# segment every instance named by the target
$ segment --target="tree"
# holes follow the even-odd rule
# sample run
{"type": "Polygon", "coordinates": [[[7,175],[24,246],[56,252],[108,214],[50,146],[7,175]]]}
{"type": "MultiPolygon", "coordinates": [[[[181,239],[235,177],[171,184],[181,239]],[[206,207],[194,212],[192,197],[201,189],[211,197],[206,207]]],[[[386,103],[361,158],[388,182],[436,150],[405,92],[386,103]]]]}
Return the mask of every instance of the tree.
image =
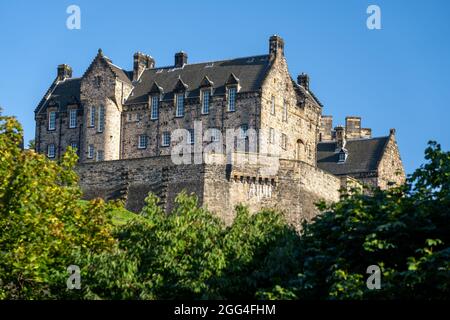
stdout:
{"type": "Polygon", "coordinates": [[[77,176],[73,169],[77,159],[74,151],[70,147],[60,162],[50,161],[44,156],[29,150],[24,152],[20,147],[22,140],[22,128],[15,118],[0,116],[0,231],[0,298],[17,298],[21,299],[52,298],[58,297],[66,291],[67,267],[73,263],[72,256],[74,251],[89,252],[101,252],[108,249],[116,242],[112,236],[109,213],[112,209],[101,200],[94,200],[83,206],[79,201],[81,192],[77,184],[77,176]]]}
{"type": "Polygon", "coordinates": [[[295,284],[288,289],[300,298],[320,299],[448,299],[450,292],[450,153],[441,151],[441,146],[431,141],[424,154],[428,162],[412,174],[405,185],[387,190],[375,189],[373,195],[356,194],[343,196],[340,202],[330,205],[319,205],[325,212],[315,218],[311,224],[304,224],[301,238],[300,275],[291,282],[295,284]],[[382,274],[380,290],[369,290],[365,282],[369,275],[365,272],[370,265],[380,266],[382,274]]]}

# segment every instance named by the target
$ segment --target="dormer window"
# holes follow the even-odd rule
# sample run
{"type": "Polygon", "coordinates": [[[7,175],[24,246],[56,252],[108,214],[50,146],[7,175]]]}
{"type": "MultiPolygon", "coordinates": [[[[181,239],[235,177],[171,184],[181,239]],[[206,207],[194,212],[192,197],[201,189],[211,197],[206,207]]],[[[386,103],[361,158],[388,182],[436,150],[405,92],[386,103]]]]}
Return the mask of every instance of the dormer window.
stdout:
{"type": "Polygon", "coordinates": [[[158,119],[159,113],[159,96],[155,95],[151,97],[151,119],[154,120],[158,119]]]}
{"type": "Polygon", "coordinates": [[[348,153],[345,149],[341,149],[341,150],[338,155],[338,163],[344,163],[346,161],[348,154],[348,153]]]}
{"type": "Polygon", "coordinates": [[[239,87],[239,79],[232,73],[231,73],[228,78],[228,79],[225,84],[225,85],[227,89],[227,105],[228,111],[232,112],[235,111],[236,105],[236,95],[238,91],[239,87]]]}
{"type": "Polygon", "coordinates": [[[227,101],[228,111],[232,112],[235,111],[236,103],[236,96],[237,88],[234,86],[230,86],[232,87],[228,87],[227,91],[228,91],[227,97],[227,101]]]}
{"type": "Polygon", "coordinates": [[[183,117],[184,115],[184,93],[179,93],[175,95],[176,109],[176,117],[183,117]]]}

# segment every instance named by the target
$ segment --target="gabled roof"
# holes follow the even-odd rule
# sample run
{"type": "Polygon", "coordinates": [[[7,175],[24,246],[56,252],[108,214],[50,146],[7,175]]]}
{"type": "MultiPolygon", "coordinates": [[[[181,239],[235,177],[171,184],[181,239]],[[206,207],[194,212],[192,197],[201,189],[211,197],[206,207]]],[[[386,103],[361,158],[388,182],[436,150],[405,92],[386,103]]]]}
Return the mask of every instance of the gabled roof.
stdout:
{"type": "Polygon", "coordinates": [[[214,83],[205,75],[201,82],[200,83],[200,87],[210,87],[214,85],[214,83]]]}
{"type": "Polygon", "coordinates": [[[117,78],[126,83],[131,84],[132,74],[132,72],[130,72],[126,71],[115,65],[109,60],[109,62],[107,59],[108,64],[110,68],[117,77],[117,78]]]}
{"type": "Polygon", "coordinates": [[[336,152],[336,142],[334,141],[317,143],[317,166],[321,169],[336,175],[348,175],[376,171],[378,164],[384,153],[385,147],[389,140],[389,136],[383,137],[365,139],[349,140],[346,142],[345,149],[349,152],[346,161],[339,163],[339,152],[336,152]]]}
{"type": "Polygon", "coordinates": [[[225,85],[231,74],[239,79],[240,88],[240,92],[247,92],[258,91],[267,72],[270,63],[268,55],[257,56],[210,62],[194,64],[187,64],[180,68],[170,67],[154,68],[145,70],[135,88],[129,98],[126,104],[141,103],[147,101],[147,96],[155,80],[164,91],[163,99],[171,99],[177,83],[177,79],[181,77],[186,85],[188,85],[187,96],[192,97],[199,96],[199,90],[204,81],[205,75],[213,84],[213,88],[216,94],[221,94],[225,93],[225,85]]]}
{"type": "Polygon", "coordinates": [[[180,76],[177,81],[177,85],[176,83],[174,90],[179,92],[181,91],[185,91],[188,87],[188,85],[183,82],[180,76]]]}
{"type": "Polygon", "coordinates": [[[40,102],[34,112],[38,112],[42,109],[47,106],[50,101],[54,101],[58,103],[60,107],[60,111],[64,111],[67,105],[73,103],[79,103],[80,99],[80,90],[81,78],[69,78],[62,81],[54,81],[54,82],[49,89],[46,94],[40,102]]]}

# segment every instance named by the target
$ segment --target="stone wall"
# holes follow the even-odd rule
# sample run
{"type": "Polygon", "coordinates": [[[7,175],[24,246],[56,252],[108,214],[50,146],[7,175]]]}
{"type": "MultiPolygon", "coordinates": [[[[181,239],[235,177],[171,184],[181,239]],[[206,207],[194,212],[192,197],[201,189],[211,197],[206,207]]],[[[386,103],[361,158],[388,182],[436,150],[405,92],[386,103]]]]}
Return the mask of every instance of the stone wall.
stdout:
{"type": "Polygon", "coordinates": [[[67,147],[75,142],[79,150],[81,143],[81,137],[83,125],[83,110],[79,105],[75,104],[67,106],[61,106],[57,104],[51,104],[42,110],[36,116],[36,152],[47,154],[47,146],[50,144],[54,144],[56,148],[55,153],[55,157],[58,158],[66,151],[67,147]],[[76,109],[77,111],[77,124],[75,128],[69,128],[69,110],[76,109]],[[54,130],[48,130],[48,126],[49,112],[54,111],[56,112],[56,125],[54,130]]]}
{"type": "Polygon", "coordinates": [[[279,155],[283,158],[301,160],[313,165],[316,161],[316,148],[318,137],[318,131],[321,112],[321,107],[314,103],[309,99],[302,101],[295,90],[293,82],[289,72],[286,60],[283,54],[278,53],[273,59],[272,65],[262,85],[261,127],[267,130],[274,129],[276,134],[274,143],[281,147],[279,155]],[[286,138],[286,147],[283,146],[282,135],[284,134],[286,138]],[[272,98],[275,102],[275,113],[272,109],[272,98]],[[285,106],[287,109],[287,118],[284,114],[285,106]]]}
{"type": "MultiPolygon", "coordinates": [[[[258,110],[260,102],[259,95],[256,91],[255,93],[238,93],[236,103],[236,111],[232,112],[227,111],[225,95],[212,95],[210,101],[209,114],[201,114],[201,103],[199,97],[185,99],[185,114],[181,117],[175,117],[175,103],[174,99],[160,101],[159,114],[159,118],[152,121],[149,103],[142,104],[128,105],[125,108],[122,117],[122,159],[145,157],[160,155],[170,155],[172,147],[180,141],[172,141],[171,147],[162,147],[162,136],[163,132],[172,132],[177,129],[194,129],[194,124],[197,120],[200,125],[195,128],[198,135],[199,146],[207,130],[214,128],[220,130],[225,140],[225,133],[227,129],[238,130],[241,125],[245,124],[250,128],[258,128],[259,122],[258,110]],[[148,135],[148,146],[144,149],[138,149],[138,139],[139,135],[148,135]],[[201,127],[202,135],[200,132],[201,127]]],[[[203,146],[207,145],[211,141],[204,141],[203,146]]]]}
{"type": "Polygon", "coordinates": [[[85,163],[77,165],[77,171],[80,177],[80,185],[83,191],[83,196],[86,200],[98,197],[105,199],[122,199],[126,201],[126,209],[136,212],[139,212],[143,206],[145,197],[151,192],[157,195],[161,200],[161,204],[168,212],[172,209],[176,195],[184,190],[190,193],[198,194],[200,205],[203,201],[203,183],[204,165],[173,165],[169,157],[152,157],[148,158],[134,159],[100,162],[85,163]]]}
{"type": "Polygon", "coordinates": [[[100,197],[106,199],[122,198],[126,200],[126,208],[133,211],[138,212],[144,204],[144,200],[149,191],[161,198],[161,204],[167,212],[173,208],[174,200],[178,193],[185,190],[189,193],[195,193],[199,198],[199,203],[208,209],[217,214],[229,225],[235,216],[235,206],[241,203],[247,205],[252,213],[265,208],[281,210],[289,221],[298,229],[302,220],[309,220],[319,213],[315,205],[321,199],[331,202],[339,200],[340,179],[306,163],[294,160],[280,160],[278,170],[273,172],[264,172],[259,164],[240,163],[236,164],[226,164],[226,157],[217,155],[220,159],[207,164],[173,165],[169,156],[87,163],[78,165],[77,170],[80,176],[80,183],[84,193],[84,198],[89,199],[100,197]]]}
{"type": "Polygon", "coordinates": [[[385,148],[385,151],[381,160],[378,166],[378,186],[383,189],[387,189],[391,184],[395,185],[399,185],[405,182],[406,177],[395,136],[395,131],[391,129],[389,140],[385,148]]]}

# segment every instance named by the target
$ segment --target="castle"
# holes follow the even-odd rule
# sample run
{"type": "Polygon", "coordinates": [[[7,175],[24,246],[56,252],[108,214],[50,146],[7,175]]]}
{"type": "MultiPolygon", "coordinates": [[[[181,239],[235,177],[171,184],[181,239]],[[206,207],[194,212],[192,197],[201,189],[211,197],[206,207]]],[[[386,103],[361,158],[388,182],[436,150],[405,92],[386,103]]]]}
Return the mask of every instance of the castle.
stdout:
{"type": "Polygon", "coordinates": [[[65,64],[58,66],[56,78],[35,110],[36,130],[36,151],[55,159],[60,158],[68,146],[75,148],[79,156],[78,173],[85,198],[124,199],[128,209],[138,211],[144,204],[144,199],[150,190],[160,198],[160,205],[168,211],[173,207],[175,196],[183,190],[194,193],[198,196],[200,204],[217,213],[228,223],[233,219],[235,204],[244,203],[253,211],[263,208],[281,209],[296,227],[302,219],[310,219],[318,213],[314,203],[321,199],[338,202],[341,188],[366,185],[384,187],[404,182],[405,174],[395,138],[395,130],[391,129],[388,136],[373,138],[370,129],[361,127],[361,117],[347,117],[344,126],[333,127],[332,117],[322,115],[323,106],[310,87],[308,75],[301,73],[295,82],[289,73],[284,53],[284,40],[275,34],[269,38],[269,54],[226,60],[189,64],[186,52],[176,52],[173,66],[158,67],[154,59],[142,53],[134,54],[133,70],[127,71],[116,65],[100,50],[82,77],[73,79],[71,67],[65,64]],[[177,129],[186,129],[188,136],[184,141],[193,156],[200,152],[200,161],[174,163],[173,153],[180,139],[174,135],[177,129]],[[256,138],[255,147],[250,146],[249,135],[250,130],[267,133],[256,138]],[[234,131],[232,148],[225,147],[225,131],[234,131]],[[213,152],[205,152],[205,146],[212,143],[218,148],[213,152]],[[244,150],[236,149],[235,141],[244,141],[244,150]]]}

